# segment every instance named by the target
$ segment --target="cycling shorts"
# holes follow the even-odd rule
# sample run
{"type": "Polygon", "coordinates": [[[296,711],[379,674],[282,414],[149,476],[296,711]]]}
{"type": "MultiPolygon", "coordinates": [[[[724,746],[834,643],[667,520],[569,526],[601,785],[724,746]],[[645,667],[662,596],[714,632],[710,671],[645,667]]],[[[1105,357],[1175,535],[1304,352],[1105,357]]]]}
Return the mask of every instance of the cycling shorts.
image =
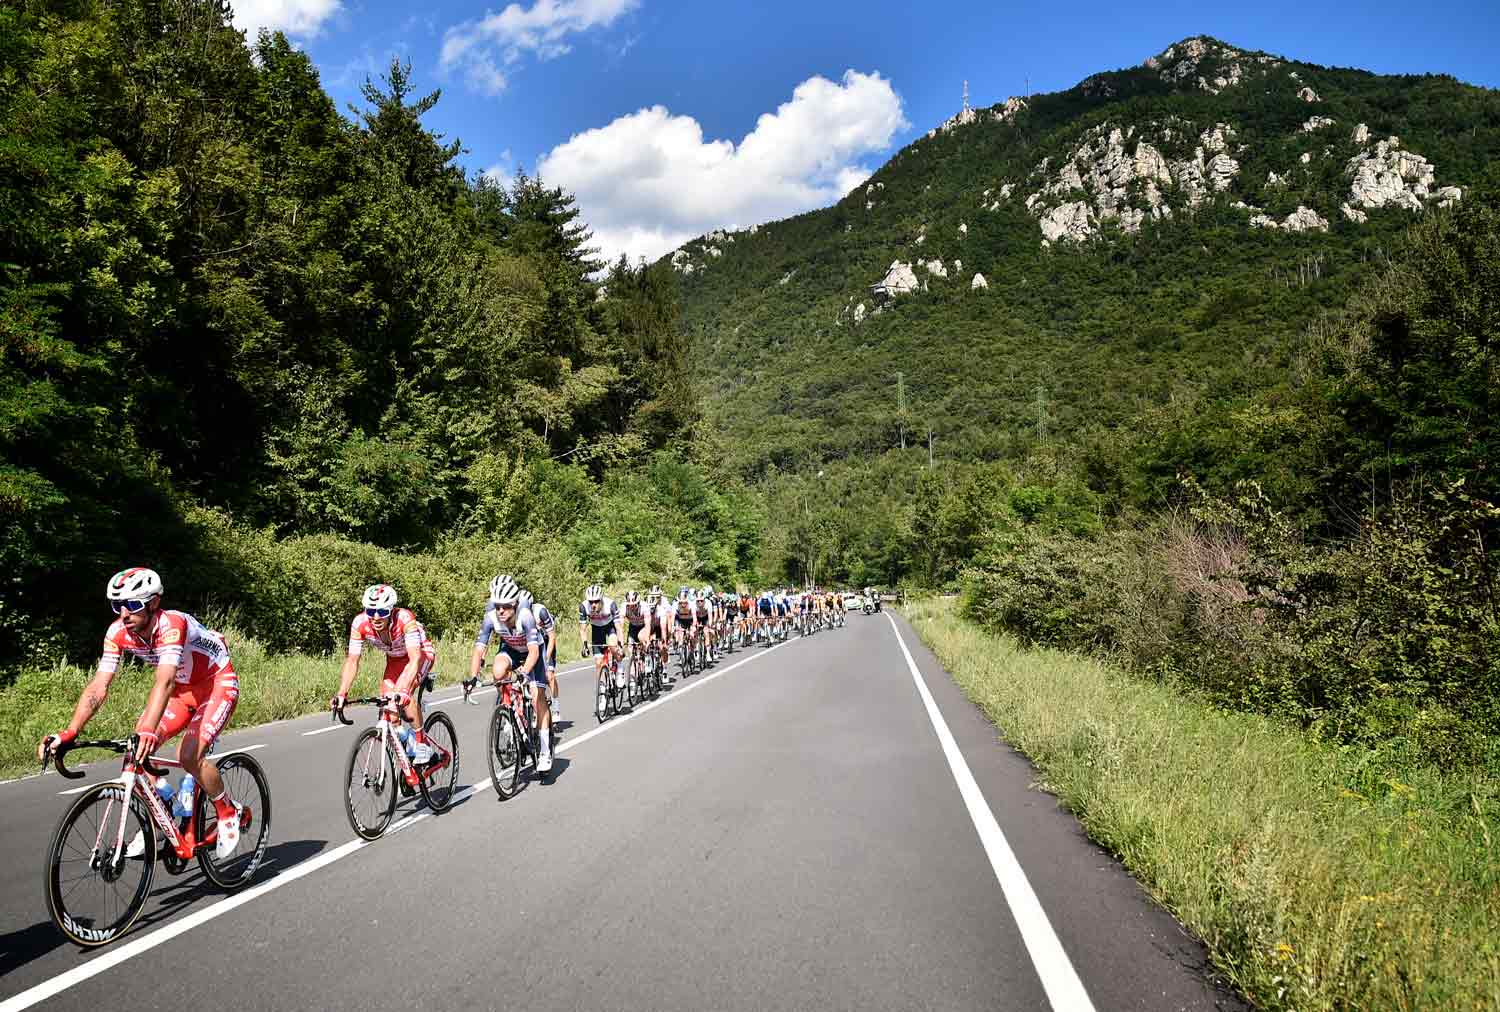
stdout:
{"type": "MultiPolygon", "coordinates": [[[[388,655],[385,659],[385,666],[382,681],[381,695],[389,695],[398,691],[398,682],[408,663],[408,658],[404,656],[397,657],[388,655]]],[[[435,659],[435,654],[423,651],[419,662],[414,684],[406,690],[414,694],[418,683],[431,672],[435,659]]]]}
{"type": "Polygon", "coordinates": [[[627,638],[633,641],[638,639],[642,630],[646,628],[646,622],[638,625],[627,623],[627,638]]]}
{"type": "Polygon", "coordinates": [[[616,631],[614,625],[591,625],[591,644],[596,650],[609,644],[610,639],[616,636],[616,631]]]}
{"type": "Polygon", "coordinates": [[[768,617],[772,614],[774,605],[770,602],[760,602],[758,606],[759,614],[763,616],[768,617]]]}
{"type": "Polygon", "coordinates": [[[659,617],[654,617],[651,621],[651,636],[658,639],[666,640],[666,631],[664,621],[659,617]]]}
{"type": "MultiPolygon", "coordinates": [[[[523,669],[526,663],[528,652],[515,650],[508,645],[502,643],[501,652],[510,662],[510,671],[518,673],[523,669]]],[[[538,661],[527,675],[529,681],[534,684],[547,685],[547,667],[546,659],[540,656],[544,651],[539,649],[539,657],[538,661]]]]}
{"type": "Polygon", "coordinates": [[[197,683],[176,684],[156,729],[159,743],[164,743],[186,729],[184,744],[195,742],[198,755],[206,754],[226,725],[237,705],[238,689],[237,674],[229,664],[209,679],[200,679],[197,683]]]}

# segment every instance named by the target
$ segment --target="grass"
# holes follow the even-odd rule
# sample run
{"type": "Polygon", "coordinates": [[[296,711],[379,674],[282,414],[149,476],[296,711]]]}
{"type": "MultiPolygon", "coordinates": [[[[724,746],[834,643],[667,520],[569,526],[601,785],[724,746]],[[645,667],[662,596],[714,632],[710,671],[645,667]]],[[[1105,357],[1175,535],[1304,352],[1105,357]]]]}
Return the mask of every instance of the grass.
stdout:
{"type": "Polygon", "coordinates": [[[989,635],[960,617],[953,601],[918,601],[908,611],[914,626],[965,692],[1039,769],[1041,783],[1077,816],[1089,835],[1114,853],[1153,896],[1205,942],[1216,966],[1261,1008],[1308,1010],[1500,1010],[1500,873],[1495,844],[1500,835],[1500,785],[1481,773],[1378,764],[1368,752],[1320,746],[1294,730],[1253,715],[1215,709],[1163,684],[1147,682],[1077,655],[1022,647],[1008,638],[989,635]]]}
{"type": "MultiPolygon", "coordinates": [[[[240,676],[240,693],[229,731],[325,710],[337,686],[343,655],[272,654],[255,640],[226,625],[217,626],[229,641],[234,665],[240,676]]],[[[53,668],[22,670],[14,681],[0,689],[0,777],[10,777],[38,771],[34,748],[45,734],[65,727],[93,670],[61,663],[53,668]]],[[[123,737],[133,731],[149,692],[151,671],[138,663],[126,662],[114,680],[107,701],[88,726],[84,735],[99,738],[123,737]]],[[[435,669],[439,684],[456,683],[466,674],[472,636],[458,635],[438,639],[435,669]]],[[[368,695],[377,692],[385,655],[367,649],[352,693],[368,695]]],[[[101,752],[79,756],[84,761],[100,758],[101,752]]]]}

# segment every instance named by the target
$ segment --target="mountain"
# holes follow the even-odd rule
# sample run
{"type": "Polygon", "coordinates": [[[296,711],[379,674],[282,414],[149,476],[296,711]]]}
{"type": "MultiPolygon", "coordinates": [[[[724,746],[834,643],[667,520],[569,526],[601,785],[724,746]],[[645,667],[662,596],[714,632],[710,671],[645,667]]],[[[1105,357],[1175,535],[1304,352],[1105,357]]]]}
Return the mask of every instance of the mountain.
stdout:
{"type": "Polygon", "coordinates": [[[1418,216],[1500,193],[1500,94],[1440,75],[1388,76],[1304,63],[1199,36],[1175,44],[1137,67],[1092,75],[1065,92],[1014,98],[986,109],[965,109],[896,154],[864,184],[832,207],[736,232],[715,231],[685,244],[667,257],[679,277],[685,325],[696,334],[709,413],[725,433],[731,463],[748,475],[879,453],[933,433],[940,454],[992,458],[1018,457],[1040,442],[1129,425],[1153,410],[1191,413],[1197,406],[1261,392],[1286,379],[1307,324],[1341,304],[1418,216]]]}

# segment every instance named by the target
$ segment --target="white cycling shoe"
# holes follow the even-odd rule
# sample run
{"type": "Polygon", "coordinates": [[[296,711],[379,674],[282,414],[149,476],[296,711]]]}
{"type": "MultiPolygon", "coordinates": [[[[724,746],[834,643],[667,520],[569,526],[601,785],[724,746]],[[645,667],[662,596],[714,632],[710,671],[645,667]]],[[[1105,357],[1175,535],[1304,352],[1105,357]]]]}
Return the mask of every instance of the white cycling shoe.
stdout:
{"type": "Polygon", "coordinates": [[[411,745],[411,753],[410,760],[415,765],[419,765],[431,761],[434,751],[431,745],[425,742],[413,742],[411,745]]]}
{"type": "Polygon", "coordinates": [[[126,850],[126,857],[129,859],[135,859],[143,857],[145,850],[145,838],[143,830],[138,830],[127,845],[126,850]]]}
{"type": "Polygon", "coordinates": [[[551,753],[548,751],[542,753],[538,760],[537,769],[540,774],[545,774],[551,771],[553,762],[551,753]]]}
{"type": "Polygon", "coordinates": [[[222,860],[227,859],[238,846],[240,834],[240,815],[243,808],[235,803],[233,816],[228,818],[221,818],[217,820],[215,847],[215,855],[217,859],[222,860]]]}

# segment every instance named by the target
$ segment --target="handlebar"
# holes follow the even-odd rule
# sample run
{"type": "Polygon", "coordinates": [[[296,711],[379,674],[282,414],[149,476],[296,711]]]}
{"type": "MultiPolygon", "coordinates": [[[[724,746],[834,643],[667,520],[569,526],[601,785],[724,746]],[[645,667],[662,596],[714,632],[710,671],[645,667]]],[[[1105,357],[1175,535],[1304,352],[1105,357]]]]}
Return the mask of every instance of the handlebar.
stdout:
{"type": "MultiPolygon", "coordinates": [[[[75,749],[99,748],[111,751],[117,754],[133,754],[138,743],[138,735],[133,735],[126,739],[116,740],[77,740],[59,745],[52,749],[48,756],[58,774],[68,779],[80,779],[86,776],[85,772],[70,770],[65,766],[65,754],[75,749]]],[[[140,765],[149,774],[159,777],[165,776],[167,772],[166,768],[154,766],[148,756],[140,765]]],[[[43,770],[47,766],[44,759],[43,770]]]]}
{"type": "MultiPolygon", "coordinates": [[[[350,698],[345,700],[344,706],[370,704],[383,707],[393,702],[394,697],[388,696],[350,698]]],[[[343,716],[343,707],[331,710],[334,721],[351,727],[355,722],[343,716]]]]}

